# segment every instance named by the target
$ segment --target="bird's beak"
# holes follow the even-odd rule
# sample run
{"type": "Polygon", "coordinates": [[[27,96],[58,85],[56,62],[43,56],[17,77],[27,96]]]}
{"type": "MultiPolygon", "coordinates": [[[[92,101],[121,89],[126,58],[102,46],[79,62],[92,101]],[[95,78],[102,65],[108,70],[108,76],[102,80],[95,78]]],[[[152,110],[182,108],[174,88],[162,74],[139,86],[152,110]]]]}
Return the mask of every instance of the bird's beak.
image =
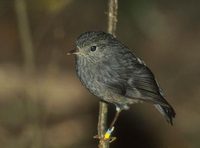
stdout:
{"type": "Polygon", "coordinates": [[[78,54],[79,52],[78,48],[75,48],[67,52],[67,55],[78,54]]]}

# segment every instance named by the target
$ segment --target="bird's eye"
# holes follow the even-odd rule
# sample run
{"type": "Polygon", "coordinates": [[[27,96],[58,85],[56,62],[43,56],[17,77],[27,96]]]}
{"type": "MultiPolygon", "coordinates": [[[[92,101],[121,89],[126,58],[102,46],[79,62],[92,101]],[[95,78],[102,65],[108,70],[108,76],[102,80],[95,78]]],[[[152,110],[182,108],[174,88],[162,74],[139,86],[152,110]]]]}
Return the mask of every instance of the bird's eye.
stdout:
{"type": "Polygon", "coordinates": [[[91,51],[95,51],[96,50],[96,46],[92,46],[90,49],[91,51]]]}

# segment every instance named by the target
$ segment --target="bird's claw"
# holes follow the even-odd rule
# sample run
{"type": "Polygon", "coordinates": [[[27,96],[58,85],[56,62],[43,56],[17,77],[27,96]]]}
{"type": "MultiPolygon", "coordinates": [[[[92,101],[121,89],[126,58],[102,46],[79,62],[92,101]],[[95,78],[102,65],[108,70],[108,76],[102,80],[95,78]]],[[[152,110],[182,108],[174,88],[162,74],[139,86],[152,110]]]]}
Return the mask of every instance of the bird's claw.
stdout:
{"type": "Polygon", "coordinates": [[[104,134],[104,137],[99,137],[99,135],[97,135],[92,138],[97,139],[99,139],[105,141],[109,141],[107,142],[111,143],[117,139],[116,137],[110,137],[107,139],[106,139],[104,134]]]}
{"type": "Polygon", "coordinates": [[[101,139],[99,140],[109,141],[109,143],[110,143],[116,140],[116,137],[111,137],[111,135],[114,130],[114,125],[113,127],[108,129],[106,133],[105,133],[103,137],[101,137],[98,135],[94,136],[95,139],[101,139]]]}

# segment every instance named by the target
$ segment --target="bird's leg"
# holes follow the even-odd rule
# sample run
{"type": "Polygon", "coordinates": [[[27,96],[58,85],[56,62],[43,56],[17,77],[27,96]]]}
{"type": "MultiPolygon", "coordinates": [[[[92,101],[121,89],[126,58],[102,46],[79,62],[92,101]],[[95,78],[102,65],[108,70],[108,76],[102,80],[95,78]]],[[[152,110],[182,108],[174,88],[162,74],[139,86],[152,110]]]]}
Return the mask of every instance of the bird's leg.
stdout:
{"type": "Polygon", "coordinates": [[[116,107],[116,112],[114,118],[111,123],[109,127],[110,130],[112,127],[114,127],[115,124],[118,118],[121,111],[122,110],[118,107],[116,107]]]}
{"type": "Polygon", "coordinates": [[[117,138],[115,137],[111,137],[111,135],[114,130],[114,126],[118,118],[121,111],[122,110],[118,107],[116,107],[116,112],[114,118],[111,123],[108,130],[107,131],[104,136],[105,141],[106,140],[110,140],[111,143],[113,141],[117,138]]]}
{"type": "Polygon", "coordinates": [[[116,108],[116,112],[114,117],[109,127],[109,128],[104,135],[104,137],[99,137],[98,135],[94,136],[95,140],[96,138],[99,139],[108,140],[110,143],[114,141],[115,139],[116,141],[116,137],[111,137],[111,135],[114,130],[114,126],[118,118],[120,113],[122,110],[121,108],[117,107],[116,108]]]}

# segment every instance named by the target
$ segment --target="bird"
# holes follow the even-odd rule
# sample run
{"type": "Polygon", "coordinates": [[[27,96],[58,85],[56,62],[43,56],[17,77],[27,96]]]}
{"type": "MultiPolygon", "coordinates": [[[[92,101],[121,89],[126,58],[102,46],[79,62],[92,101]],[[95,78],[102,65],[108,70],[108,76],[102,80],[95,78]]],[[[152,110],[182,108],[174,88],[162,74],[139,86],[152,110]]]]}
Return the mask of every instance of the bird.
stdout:
{"type": "Polygon", "coordinates": [[[122,110],[127,110],[131,104],[142,102],[148,102],[154,105],[157,110],[162,114],[168,123],[173,124],[173,118],[175,118],[175,111],[171,105],[167,101],[164,96],[163,92],[156,80],[154,75],[141,58],[137,57],[133,51],[126,46],[124,44],[111,34],[101,31],[89,31],[81,34],[76,40],[75,44],[75,48],[68,53],[69,55],[74,54],[75,58],[76,72],[78,77],[84,86],[94,95],[98,97],[102,100],[108,103],[114,104],[116,108],[116,112],[115,116],[109,128],[113,127],[119,115],[122,110]]]}

